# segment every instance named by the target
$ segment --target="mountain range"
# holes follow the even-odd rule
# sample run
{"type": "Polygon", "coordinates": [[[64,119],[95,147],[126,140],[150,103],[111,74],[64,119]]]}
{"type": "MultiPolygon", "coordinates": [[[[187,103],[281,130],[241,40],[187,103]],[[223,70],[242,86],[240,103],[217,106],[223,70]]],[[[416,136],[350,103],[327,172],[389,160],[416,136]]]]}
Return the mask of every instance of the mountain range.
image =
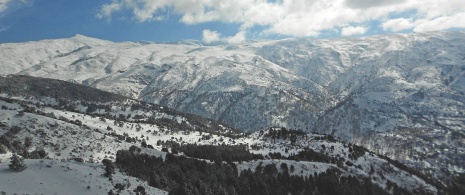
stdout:
{"type": "Polygon", "coordinates": [[[451,175],[464,172],[465,150],[465,32],[429,32],[425,33],[382,35],[358,38],[324,39],[296,38],[280,40],[252,41],[236,45],[223,44],[203,45],[199,42],[187,41],[175,43],[129,42],[116,43],[78,35],[70,38],[20,43],[0,44],[0,75],[27,75],[36,77],[57,79],[85,85],[130,98],[134,101],[141,101],[208,118],[236,129],[253,132],[272,127],[281,127],[334,135],[340,139],[364,146],[370,150],[400,161],[425,173],[446,179],[451,175]]]}

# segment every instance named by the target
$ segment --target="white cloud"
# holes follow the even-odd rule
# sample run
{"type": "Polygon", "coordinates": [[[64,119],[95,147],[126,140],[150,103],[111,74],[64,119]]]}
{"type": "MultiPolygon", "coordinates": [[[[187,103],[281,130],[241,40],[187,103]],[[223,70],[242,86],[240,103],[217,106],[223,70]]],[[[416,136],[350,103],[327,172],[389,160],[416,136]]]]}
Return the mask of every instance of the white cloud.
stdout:
{"type": "Polygon", "coordinates": [[[97,17],[102,19],[103,18],[107,18],[105,19],[111,20],[111,16],[113,12],[120,11],[122,9],[122,5],[116,2],[112,2],[114,3],[106,4],[102,5],[98,14],[97,13],[97,17]]]}
{"type": "Polygon", "coordinates": [[[3,15],[4,12],[8,9],[8,5],[11,0],[0,0],[0,16],[3,15]]]}
{"type": "Polygon", "coordinates": [[[348,27],[344,27],[341,32],[342,37],[343,36],[347,36],[358,35],[365,34],[367,32],[367,28],[360,26],[350,26],[348,27]]]}
{"type": "Polygon", "coordinates": [[[346,0],[345,3],[348,7],[364,9],[372,7],[377,7],[396,4],[407,1],[405,0],[346,0]]]}
{"type": "Polygon", "coordinates": [[[389,30],[395,32],[411,29],[415,32],[420,32],[433,31],[444,30],[452,28],[465,28],[465,12],[463,13],[457,13],[453,15],[448,16],[444,16],[430,19],[425,19],[423,18],[419,19],[407,18],[409,19],[403,18],[398,18],[385,21],[382,25],[384,30],[389,30]]]}
{"type": "Polygon", "coordinates": [[[167,1],[163,0],[112,0],[111,3],[104,4],[100,7],[99,11],[96,16],[98,18],[104,18],[111,21],[112,14],[119,11],[128,10],[132,11],[133,17],[136,20],[140,22],[162,20],[164,17],[157,14],[167,8],[172,2],[167,1]]]}
{"type": "Polygon", "coordinates": [[[202,33],[203,39],[203,41],[208,44],[209,43],[216,42],[220,40],[220,35],[217,31],[213,31],[206,29],[205,30],[204,29],[202,33]]]}
{"type": "Polygon", "coordinates": [[[396,32],[413,28],[415,26],[414,22],[412,18],[407,19],[405,18],[395,18],[397,19],[392,19],[387,21],[382,24],[382,26],[384,30],[389,30],[395,32],[396,32]]]}
{"type": "Polygon", "coordinates": [[[416,24],[413,30],[416,32],[435,31],[448,29],[453,28],[465,28],[465,13],[457,13],[457,14],[450,16],[439,17],[434,19],[428,20],[420,20],[416,21],[416,24]]]}
{"type": "MultiPolygon", "coordinates": [[[[152,0],[114,0],[101,6],[97,17],[109,19],[117,12],[123,13],[130,12],[134,20],[141,22],[151,21],[162,18],[163,13],[170,12],[181,16],[180,22],[189,25],[210,22],[219,22],[240,24],[239,32],[246,31],[234,37],[238,38],[252,27],[257,26],[264,28],[263,33],[297,36],[317,36],[321,31],[343,28],[349,24],[364,25],[374,20],[386,21],[382,24],[383,29],[394,31],[416,29],[433,29],[428,24],[440,21],[448,23],[440,29],[461,27],[462,21],[457,21],[459,15],[465,13],[465,3],[461,0],[369,0],[283,0],[271,2],[267,0],[242,0],[238,1],[224,0],[186,0],[182,1],[152,0]],[[402,18],[388,18],[393,14],[402,16],[402,18]],[[418,22],[424,20],[431,22],[427,23],[418,22]],[[410,13],[405,16],[401,13],[410,13]],[[399,24],[395,22],[404,22],[399,24]]],[[[357,34],[361,32],[362,28],[358,28],[357,34]]],[[[346,32],[354,31],[349,28],[346,32]]]]}
{"type": "MultiPolygon", "coordinates": [[[[8,13],[28,4],[32,4],[32,0],[31,2],[28,0],[0,0],[0,18],[1,18],[8,14],[8,13]]],[[[0,27],[0,33],[8,30],[11,26],[11,24],[1,24],[0,27]]]]}
{"type": "Polygon", "coordinates": [[[244,42],[246,39],[245,31],[239,31],[236,35],[229,37],[226,38],[226,42],[230,43],[231,44],[238,44],[244,42]]]}
{"type": "Polygon", "coordinates": [[[417,10],[417,14],[419,18],[428,19],[432,19],[438,17],[449,16],[454,15],[458,13],[465,13],[465,2],[462,0],[446,0],[448,1],[440,0],[431,0],[419,1],[415,1],[411,0],[417,4],[413,5],[415,6],[417,10]]]}
{"type": "Polygon", "coordinates": [[[204,42],[208,44],[210,43],[217,42],[225,42],[231,44],[238,44],[244,42],[246,39],[246,32],[244,31],[240,31],[236,34],[234,36],[222,37],[221,38],[221,34],[216,31],[208,30],[210,29],[206,29],[202,31],[203,42],[204,42]]]}
{"type": "Polygon", "coordinates": [[[23,6],[27,6],[32,4],[32,0],[0,0],[0,17],[4,16],[6,12],[13,8],[13,10],[23,6]]]}

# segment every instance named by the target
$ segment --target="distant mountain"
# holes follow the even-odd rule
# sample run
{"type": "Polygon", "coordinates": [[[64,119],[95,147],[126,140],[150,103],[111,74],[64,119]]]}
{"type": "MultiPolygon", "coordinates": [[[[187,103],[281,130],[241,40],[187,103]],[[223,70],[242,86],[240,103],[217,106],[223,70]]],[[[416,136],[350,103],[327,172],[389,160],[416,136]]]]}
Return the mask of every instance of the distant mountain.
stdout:
{"type": "Polygon", "coordinates": [[[73,38],[11,44],[0,44],[0,74],[16,74],[58,79],[82,84],[148,102],[217,120],[238,129],[255,131],[265,127],[278,126],[332,134],[346,140],[363,145],[372,150],[400,160],[412,166],[421,167],[425,173],[435,173],[442,176],[464,172],[465,148],[465,101],[465,32],[430,32],[426,33],[383,35],[360,38],[330,39],[292,39],[250,42],[237,45],[225,45],[205,46],[189,41],[170,44],[125,42],[115,43],[78,35],[73,38]]]}

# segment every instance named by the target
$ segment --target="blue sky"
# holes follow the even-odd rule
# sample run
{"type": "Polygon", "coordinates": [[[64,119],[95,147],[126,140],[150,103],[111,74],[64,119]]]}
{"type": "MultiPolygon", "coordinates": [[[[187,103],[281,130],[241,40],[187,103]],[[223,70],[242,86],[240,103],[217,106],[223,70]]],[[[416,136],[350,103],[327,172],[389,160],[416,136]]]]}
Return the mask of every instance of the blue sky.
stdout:
{"type": "Polygon", "coordinates": [[[170,0],[11,0],[0,0],[0,42],[18,42],[69,37],[79,34],[112,41],[152,41],[165,42],[189,39],[196,39],[207,43],[218,42],[237,43],[254,39],[275,39],[291,37],[305,37],[330,38],[371,35],[402,32],[420,32],[440,30],[463,30],[465,26],[465,3],[461,0],[336,0],[330,1],[322,0],[170,0]]]}

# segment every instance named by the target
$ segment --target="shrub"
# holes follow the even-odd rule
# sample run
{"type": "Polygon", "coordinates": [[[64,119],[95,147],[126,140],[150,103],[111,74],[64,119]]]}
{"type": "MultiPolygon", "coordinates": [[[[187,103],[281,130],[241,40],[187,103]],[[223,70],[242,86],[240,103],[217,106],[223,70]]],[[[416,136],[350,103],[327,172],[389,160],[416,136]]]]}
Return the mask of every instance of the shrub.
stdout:
{"type": "Polygon", "coordinates": [[[21,128],[17,126],[14,126],[10,128],[9,132],[11,135],[15,135],[21,131],[21,128]]]}
{"type": "Polygon", "coordinates": [[[33,144],[33,139],[30,137],[26,137],[25,140],[24,144],[26,148],[30,148],[33,144]]]}
{"type": "Polygon", "coordinates": [[[116,185],[115,183],[114,189],[115,189],[119,192],[123,191],[125,188],[125,186],[121,183],[117,183],[116,185]]]}
{"type": "Polygon", "coordinates": [[[139,185],[140,186],[136,186],[138,187],[133,191],[137,194],[135,195],[146,195],[147,194],[144,187],[139,185]]]}

